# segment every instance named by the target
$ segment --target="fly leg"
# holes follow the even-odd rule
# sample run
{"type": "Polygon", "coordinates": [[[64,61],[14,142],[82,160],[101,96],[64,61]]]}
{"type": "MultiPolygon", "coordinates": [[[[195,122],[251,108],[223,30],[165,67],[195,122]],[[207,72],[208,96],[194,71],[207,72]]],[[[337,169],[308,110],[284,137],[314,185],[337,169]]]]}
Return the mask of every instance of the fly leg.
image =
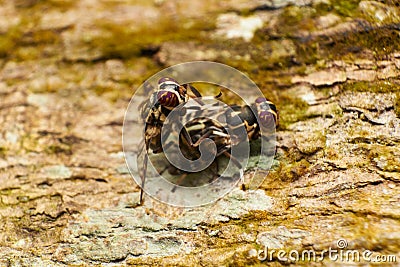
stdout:
{"type": "Polygon", "coordinates": [[[213,169],[212,172],[212,176],[210,180],[209,181],[210,184],[213,180],[214,181],[220,177],[219,173],[218,175],[219,167],[218,161],[216,158],[214,162],[213,163],[213,164],[215,167],[214,171],[213,169]]]}
{"type": "MultiPolygon", "coordinates": [[[[227,151],[226,151],[222,153],[224,154],[224,155],[232,160],[235,165],[241,169],[242,167],[238,160],[227,151]]],[[[242,174],[241,181],[241,188],[244,192],[246,189],[244,179],[244,174],[242,174]]]]}
{"type": "Polygon", "coordinates": [[[194,147],[198,147],[203,140],[210,137],[213,133],[214,134],[216,138],[220,137],[224,138],[230,136],[226,134],[219,131],[214,127],[209,127],[212,129],[208,129],[194,144],[191,145],[194,147]]]}
{"type": "Polygon", "coordinates": [[[176,191],[177,187],[177,186],[181,185],[183,181],[184,181],[188,174],[189,173],[184,172],[186,173],[183,173],[176,183],[176,185],[172,188],[171,192],[174,193],[176,191]]]}
{"type": "MultiPolygon", "coordinates": [[[[223,154],[224,155],[228,158],[240,169],[242,168],[241,164],[240,163],[229,151],[230,147],[227,147],[223,149],[217,154],[217,157],[223,154]]],[[[243,177],[242,175],[241,182],[241,188],[244,192],[245,190],[244,175],[243,177]]]]}
{"type": "Polygon", "coordinates": [[[143,204],[144,196],[144,190],[146,175],[147,171],[148,157],[148,153],[149,151],[147,143],[146,145],[146,149],[144,150],[145,152],[143,163],[143,171],[141,177],[141,181],[140,196],[138,205],[142,205],[143,204]]]}

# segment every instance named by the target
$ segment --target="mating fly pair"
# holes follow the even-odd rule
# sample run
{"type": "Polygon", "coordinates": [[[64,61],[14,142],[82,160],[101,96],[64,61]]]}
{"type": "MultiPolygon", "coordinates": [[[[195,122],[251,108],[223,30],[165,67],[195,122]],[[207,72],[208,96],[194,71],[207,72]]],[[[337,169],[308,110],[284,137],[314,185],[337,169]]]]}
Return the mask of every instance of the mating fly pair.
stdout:
{"type": "MultiPolygon", "coordinates": [[[[199,146],[204,139],[210,139],[214,142],[216,150],[211,153],[215,155],[215,159],[222,155],[229,157],[236,166],[242,168],[239,162],[230,153],[231,147],[246,140],[257,140],[261,135],[262,130],[278,123],[278,114],[275,105],[271,102],[264,98],[258,98],[254,104],[241,106],[237,105],[232,105],[222,111],[214,104],[207,104],[198,99],[202,96],[194,87],[189,84],[180,85],[178,82],[171,78],[166,77],[159,80],[157,90],[151,94],[149,101],[142,106],[141,113],[145,121],[144,144],[144,151],[143,168],[140,174],[142,183],[141,185],[140,204],[143,202],[143,189],[145,185],[149,149],[155,154],[164,152],[171,143],[162,144],[162,140],[166,140],[168,135],[178,135],[179,144],[179,148],[186,159],[195,161],[201,157],[199,146]],[[170,123],[165,124],[168,116],[173,114],[175,108],[180,107],[189,102],[197,103],[188,108],[189,110],[185,108],[180,108],[179,115],[188,117],[188,123],[184,125],[180,125],[179,118],[170,123]],[[218,116],[223,116],[228,127],[225,127],[217,121],[209,118],[210,114],[218,116]],[[169,128],[163,130],[164,125],[169,128]],[[217,113],[223,114],[213,114],[213,110],[217,113]],[[190,120],[190,116],[195,117],[190,120]]],[[[164,171],[168,169],[171,174],[177,171],[183,173],[177,184],[180,184],[189,171],[183,171],[178,168],[174,168],[171,163],[164,171]]],[[[216,160],[212,163],[215,164],[218,172],[218,164],[216,160]]]]}

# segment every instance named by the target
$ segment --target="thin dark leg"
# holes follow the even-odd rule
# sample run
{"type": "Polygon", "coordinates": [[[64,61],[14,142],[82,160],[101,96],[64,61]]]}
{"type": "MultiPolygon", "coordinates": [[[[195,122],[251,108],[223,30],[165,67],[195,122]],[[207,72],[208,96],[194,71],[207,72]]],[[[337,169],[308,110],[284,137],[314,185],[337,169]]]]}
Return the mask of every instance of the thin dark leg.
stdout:
{"type": "MultiPolygon", "coordinates": [[[[238,160],[227,151],[223,151],[222,153],[233,161],[236,166],[237,164],[237,167],[242,168],[241,164],[238,161],[238,160]]],[[[244,182],[244,176],[242,180],[241,189],[244,191],[246,191],[246,188],[244,182]]]]}
{"type": "Polygon", "coordinates": [[[140,194],[139,205],[142,205],[143,203],[144,192],[144,188],[146,176],[147,170],[148,156],[147,151],[144,156],[143,170],[142,177],[141,189],[140,194]]]}
{"type": "Polygon", "coordinates": [[[171,191],[173,194],[176,190],[177,186],[178,185],[180,185],[186,177],[188,174],[189,173],[183,173],[179,179],[178,178],[177,185],[175,185],[172,189],[171,191]]]}
{"type": "Polygon", "coordinates": [[[208,182],[211,182],[215,180],[219,177],[218,170],[219,172],[219,166],[218,161],[216,158],[213,163],[215,166],[215,172],[214,172],[212,177],[210,181],[208,182]]]}
{"type": "Polygon", "coordinates": [[[187,128],[182,128],[181,132],[182,136],[182,138],[184,138],[190,147],[193,147],[193,142],[190,135],[189,134],[186,129],[187,128]]]}
{"type": "Polygon", "coordinates": [[[242,167],[238,160],[227,151],[224,151],[223,153],[226,157],[230,158],[233,162],[238,168],[242,168],[242,167]]]}

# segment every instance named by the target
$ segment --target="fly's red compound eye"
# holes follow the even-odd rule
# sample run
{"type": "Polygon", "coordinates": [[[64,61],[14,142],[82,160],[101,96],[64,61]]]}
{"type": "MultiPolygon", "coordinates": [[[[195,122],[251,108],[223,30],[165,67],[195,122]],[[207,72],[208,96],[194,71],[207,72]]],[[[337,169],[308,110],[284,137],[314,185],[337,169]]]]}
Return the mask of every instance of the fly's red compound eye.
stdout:
{"type": "Polygon", "coordinates": [[[263,97],[258,97],[255,101],[255,103],[262,103],[267,102],[267,99],[263,97]]]}
{"type": "Polygon", "coordinates": [[[179,85],[177,81],[173,79],[168,77],[163,77],[165,78],[161,78],[158,82],[158,88],[159,90],[168,89],[168,88],[173,90],[177,90],[179,87],[179,85]]]}
{"type": "Polygon", "coordinates": [[[179,105],[179,100],[177,96],[177,95],[172,92],[163,90],[162,90],[157,93],[157,97],[158,101],[162,106],[167,107],[175,107],[179,105]]]}
{"type": "Polygon", "coordinates": [[[159,85],[163,83],[168,82],[179,84],[178,83],[175,79],[168,77],[162,77],[164,78],[160,78],[158,82],[158,86],[159,85]]]}
{"type": "Polygon", "coordinates": [[[259,120],[262,127],[267,128],[271,127],[271,126],[275,125],[276,121],[274,114],[269,111],[264,110],[259,112],[259,120]]]}

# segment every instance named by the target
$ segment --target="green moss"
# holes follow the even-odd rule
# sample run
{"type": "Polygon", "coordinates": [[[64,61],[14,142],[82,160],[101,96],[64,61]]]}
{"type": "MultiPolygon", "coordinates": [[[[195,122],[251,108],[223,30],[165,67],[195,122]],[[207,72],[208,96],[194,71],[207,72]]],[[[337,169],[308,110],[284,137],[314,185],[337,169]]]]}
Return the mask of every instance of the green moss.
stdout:
{"type": "Polygon", "coordinates": [[[140,86],[143,81],[138,79],[135,79],[134,83],[129,84],[122,82],[119,84],[116,83],[115,86],[105,85],[95,85],[89,88],[89,89],[93,91],[99,96],[101,96],[107,99],[111,102],[114,103],[118,101],[119,100],[124,99],[126,100],[131,98],[133,93],[132,89],[136,89],[140,86]]]}
{"type": "Polygon", "coordinates": [[[95,92],[98,95],[103,95],[103,94],[111,91],[115,91],[111,88],[113,87],[108,86],[96,85],[92,87],[91,86],[91,90],[95,92]]]}
{"type": "Polygon", "coordinates": [[[15,52],[15,56],[18,61],[27,61],[32,60],[39,59],[41,55],[41,50],[34,46],[30,46],[24,47],[23,46],[21,47],[16,48],[15,52]]]}
{"type": "Polygon", "coordinates": [[[328,40],[324,37],[319,37],[312,40],[298,40],[295,42],[296,48],[296,64],[317,64],[323,60],[328,60],[346,59],[350,61],[360,57],[359,55],[365,52],[365,50],[371,50],[377,59],[384,59],[389,54],[400,50],[400,42],[393,42],[393,40],[399,39],[399,32],[393,29],[387,28],[381,28],[370,30],[366,29],[362,32],[350,32],[343,34],[330,36],[328,40]]]}
{"type": "Polygon", "coordinates": [[[4,35],[0,35],[0,58],[8,57],[9,56],[13,53],[14,49],[18,46],[23,33],[22,30],[21,25],[16,25],[8,30],[4,35]]]}
{"type": "Polygon", "coordinates": [[[297,180],[302,176],[309,172],[310,167],[310,163],[307,160],[303,159],[301,160],[296,162],[290,163],[282,163],[277,171],[273,173],[271,173],[271,179],[273,180],[285,182],[292,182],[297,180]]]}
{"type": "MultiPolygon", "coordinates": [[[[269,41],[271,34],[262,30],[257,31],[253,41],[258,45],[253,45],[256,48],[253,59],[260,68],[267,63],[267,68],[273,68],[277,69],[300,65],[310,65],[322,63],[330,60],[345,59],[353,60],[366,50],[370,50],[375,54],[377,59],[385,58],[387,54],[400,50],[400,42],[392,42],[400,38],[399,32],[395,29],[388,27],[369,29],[369,25],[365,25],[365,29],[361,29],[357,31],[350,31],[345,34],[334,35],[329,37],[322,36],[309,39],[305,38],[297,38],[299,30],[313,31],[314,27],[313,17],[315,12],[301,13],[302,9],[292,7],[288,7],[284,11],[279,19],[277,31],[274,35],[278,34],[282,38],[289,37],[294,43],[296,50],[295,60],[291,56],[285,60],[279,59],[278,63],[283,66],[275,65],[259,56],[262,50],[266,48],[262,45],[269,41]],[[260,57],[264,62],[260,62],[260,57]]],[[[359,1],[339,1],[334,4],[335,9],[343,13],[356,12],[359,1]]],[[[317,9],[323,7],[329,10],[327,5],[317,6],[317,9]]]]}
{"type": "Polygon", "coordinates": [[[69,10],[76,5],[76,1],[72,0],[44,0],[46,1],[41,0],[40,2],[44,5],[51,7],[60,9],[61,10],[69,10]]]}
{"type": "Polygon", "coordinates": [[[32,33],[32,40],[34,44],[59,44],[61,41],[60,35],[56,32],[52,30],[40,30],[32,33]]]}
{"type": "Polygon", "coordinates": [[[5,157],[7,150],[5,147],[1,146],[0,147],[0,157],[5,157]]]}
{"type": "Polygon", "coordinates": [[[275,103],[278,107],[279,114],[280,120],[279,129],[285,129],[292,123],[306,119],[308,116],[307,114],[308,104],[299,98],[298,98],[287,93],[279,93],[279,97],[275,103]]]}
{"type": "Polygon", "coordinates": [[[306,16],[307,15],[303,12],[302,12],[304,9],[300,7],[296,6],[289,6],[285,8],[280,18],[283,19],[286,25],[284,26],[294,26],[299,24],[306,16]]]}
{"type": "MultiPolygon", "coordinates": [[[[257,64],[256,65],[253,61],[247,60],[237,60],[230,58],[220,58],[218,61],[224,64],[228,65],[241,71],[249,75],[254,71],[257,71],[261,66],[257,64]]],[[[238,50],[241,51],[241,49],[238,50]]]]}
{"type": "Polygon", "coordinates": [[[102,52],[104,59],[113,58],[118,58],[125,59],[143,55],[155,53],[162,42],[169,41],[191,41],[189,40],[205,41],[206,39],[202,37],[201,31],[205,31],[214,28],[214,24],[209,19],[207,24],[202,21],[186,21],[178,20],[175,18],[166,18],[162,21],[159,21],[154,25],[135,30],[130,27],[126,27],[114,23],[98,21],[101,28],[105,33],[88,41],[89,44],[95,48],[100,49],[102,52]]]}
{"type": "Polygon", "coordinates": [[[324,55],[328,56],[331,58],[351,54],[355,55],[361,52],[365,49],[372,50],[378,58],[383,58],[387,56],[387,54],[400,50],[400,42],[394,42],[393,40],[399,39],[399,33],[397,30],[388,28],[377,28],[379,29],[367,30],[367,29],[363,32],[351,32],[345,35],[341,35],[333,36],[331,42],[328,46],[322,47],[324,51],[324,55]]]}
{"type": "Polygon", "coordinates": [[[332,6],[336,13],[342,16],[351,17],[353,17],[358,14],[358,8],[359,2],[362,0],[334,0],[336,1],[332,1],[332,6]]]}
{"type": "Polygon", "coordinates": [[[125,88],[128,90],[122,90],[119,88],[114,87],[107,85],[109,86],[101,85],[95,85],[90,88],[90,90],[94,91],[97,95],[102,96],[106,98],[112,102],[116,102],[119,99],[128,99],[131,95],[132,92],[128,86],[125,88]]]}
{"type": "Polygon", "coordinates": [[[107,59],[110,58],[130,58],[139,55],[142,48],[148,44],[145,42],[142,43],[141,40],[137,41],[138,38],[134,35],[136,34],[132,32],[126,27],[122,27],[112,24],[103,24],[102,28],[105,32],[105,34],[88,41],[94,48],[98,48],[103,52],[103,57],[107,59]]]}
{"type": "Polygon", "coordinates": [[[254,11],[252,9],[248,8],[244,8],[239,11],[240,15],[240,16],[244,16],[244,17],[253,15],[254,13],[254,11]]]}
{"type": "Polygon", "coordinates": [[[61,43],[61,38],[58,32],[47,30],[40,30],[36,31],[34,26],[38,20],[34,17],[31,18],[24,14],[20,23],[12,27],[4,34],[0,36],[0,58],[14,58],[22,61],[36,59],[40,57],[44,48],[48,45],[52,44],[56,45],[61,43]]]}
{"type": "Polygon", "coordinates": [[[385,171],[392,172],[399,172],[400,170],[400,161],[398,157],[398,153],[391,147],[386,146],[382,145],[372,145],[368,146],[369,150],[368,157],[372,162],[374,164],[379,161],[383,163],[378,167],[385,171]]]}
{"type": "Polygon", "coordinates": [[[320,47],[318,43],[316,42],[302,42],[300,41],[295,43],[296,47],[296,56],[297,62],[303,64],[303,65],[314,64],[319,60],[321,59],[320,51],[320,47]]]}
{"type": "Polygon", "coordinates": [[[310,133],[307,137],[307,143],[310,145],[304,146],[302,147],[301,152],[304,154],[310,155],[314,154],[318,151],[322,149],[325,149],[326,141],[326,134],[323,132],[325,131],[317,131],[319,132],[310,133]]]}
{"type": "Polygon", "coordinates": [[[305,30],[309,31],[315,28],[315,25],[313,19],[317,14],[315,9],[307,6],[302,7],[294,6],[287,6],[283,11],[279,17],[278,25],[280,25],[276,30],[283,35],[289,37],[294,35],[300,30],[305,30]]]}
{"type": "Polygon", "coordinates": [[[400,92],[397,92],[396,95],[395,105],[394,109],[395,107],[395,112],[398,118],[399,117],[400,119],[400,92]]]}
{"type": "MultiPolygon", "coordinates": [[[[114,103],[115,102],[122,99],[128,100],[132,97],[132,93],[141,86],[143,82],[154,74],[158,72],[161,68],[152,58],[146,57],[135,57],[124,61],[124,65],[129,71],[119,74],[117,80],[112,83],[102,84],[94,84],[88,89],[94,92],[99,96],[102,96],[107,99],[114,103]],[[136,75],[132,75],[133,72],[136,75]]],[[[84,73],[78,71],[67,68],[67,70],[63,70],[63,72],[67,71],[71,72],[71,79],[76,79],[78,83],[83,78],[84,73]]]]}
{"type": "Polygon", "coordinates": [[[21,137],[21,148],[26,151],[31,152],[36,152],[41,150],[41,147],[39,143],[38,142],[38,135],[33,133],[27,133],[21,137]]]}
{"type": "Polygon", "coordinates": [[[360,82],[348,82],[341,85],[341,90],[347,91],[364,92],[385,93],[395,92],[399,91],[399,86],[389,81],[384,81],[370,82],[362,81],[360,82]]]}
{"type": "Polygon", "coordinates": [[[15,2],[15,6],[21,10],[24,10],[32,12],[40,10],[46,10],[50,8],[56,8],[62,11],[66,11],[75,6],[76,2],[77,1],[69,0],[16,0],[15,2]]]}
{"type": "Polygon", "coordinates": [[[128,69],[136,72],[141,74],[134,77],[129,74],[121,79],[120,78],[120,82],[122,82],[129,86],[129,90],[135,89],[143,83],[147,79],[162,69],[161,66],[156,63],[152,58],[148,57],[136,57],[125,61],[125,65],[128,69]]]}
{"type": "Polygon", "coordinates": [[[324,97],[328,98],[332,96],[333,95],[335,95],[335,87],[324,85],[318,87],[318,93],[321,93],[324,97]]]}
{"type": "Polygon", "coordinates": [[[318,16],[324,16],[332,12],[334,9],[332,5],[328,3],[327,3],[322,2],[315,5],[314,4],[315,11],[316,9],[316,14],[318,14],[318,16]]]}
{"type": "MultiPolygon", "coordinates": [[[[366,143],[369,138],[371,133],[370,132],[368,129],[365,129],[357,127],[350,127],[347,132],[352,139],[351,142],[355,144],[362,144],[366,143]]],[[[360,123],[361,125],[361,122],[360,123]]]]}

